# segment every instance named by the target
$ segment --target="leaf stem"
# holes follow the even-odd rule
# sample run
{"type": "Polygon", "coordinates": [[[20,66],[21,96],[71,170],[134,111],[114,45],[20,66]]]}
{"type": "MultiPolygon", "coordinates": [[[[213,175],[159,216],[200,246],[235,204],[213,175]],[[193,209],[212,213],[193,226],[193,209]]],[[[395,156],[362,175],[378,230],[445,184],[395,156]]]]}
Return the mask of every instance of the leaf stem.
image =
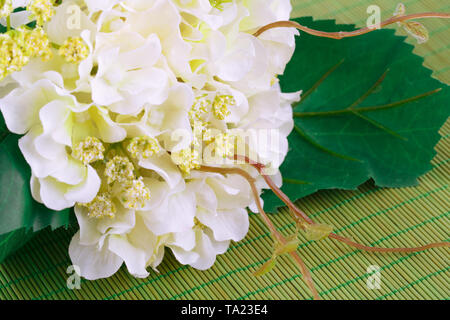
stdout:
{"type": "Polygon", "coordinates": [[[343,109],[330,111],[308,112],[295,112],[293,116],[299,118],[306,117],[331,116],[353,113],[355,110],[359,113],[364,112],[370,112],[382,110],[389,109],[401,106],[405,104],[419,100],[432,95],[441,91],[443,88],[439,88],[414,97],[413,97],[400,101],[384,105],[358,108],[354,109],[354,108],[350,109],[350,108],[343,109]]]}
{"type": "Polygon", "coordinates": [[[294,125],[294,130],[305,140],[312,145],[320,150],[329,154],[336,157],[346,160],[358,162],[362,162],[361,160],[354,158],[351,157],[346,155],[340,154],[325,147],[315,141],[310,137],[297,125],[294,125]]]}
{"type": "Polygon", "coordinates": [[[340,66],[344,63],[345,59],[342,59],[336,64],[331,67],[314,85],[306,92],[301,96],[301,100],[292,106],[294,109],[303,103],[331,74],[340,66]]]}
{"type": "MultiPolygon", "coordinates": [[[[298,23],[294,21],[279,21],[267,25],[262,27],[254,33],[254,36],[257,37],[263,33],[271,29],[283,27],[296,28],[309,34],[320,37],[335,39],[340,39],[357,36],[369,33],[378,29],[367,27],[349,32],[327,32],[316,30],[303,26],[298,23]]],[[[430,18],[442,18],[446,19],[450,18],[450,13],[425,12],[427,13],[422,13],[406,15],[402,16],[396,16],[389,19],[380,23],[380,28],[397,22],[402,22],[415,19],[430,18]]]]}
{"type": "Polygon", "coordinates": [[[348,109],[354,109],[367,99],[378,87],[382,84],[390,70],[389,67],[382,75],[366,93],[364,94],[349,107],[348,109]]]}
{"type": "MultiPolygon", "coordinates": [[[[411,248],[391,248],[371,247],[357,243],[350,239],[345,237],[340,236],[334,233],[329,234],[329,238],[334,239],[361,250],[366,251],[372,252],[391,253],[411,253],[424,251],[432,248],[445,247],[450,247],[450,243],[447,242],[435,243],[423,246],[411,248]]],[[[262,174],[262,166],[254,166],[258,170],[274,193],[285,203],[294,214],[305,222],[309,224],[316,224],[309,216],[298,208],[275,184],[269,176],[262,174]]]]}
{"type": "MultiPolygon", "coordinates": [[[[261,164],[253,162],[247,157],[236,155],[234,159],[244,161],[256,168],[271,189],[288,207],[298,218],[309,224],[316,224],[307,214],[302,211],[291,201],[287,195],[282,192],[280,188],[278,188],[271,178],[263,173],[265,166],[261,164]]],[[[338,235],[332,232],[329,237],[344,243],[348,245],[364,251],[388,253],[391,252],[397,252],[408,253],[425,251],[431,248],[446,247],[450,247],[450,243],[447,242],[435,243],[423,246],[411,248],[392,248],[370,247],[357,243],[350,239],[338,235]]]]}

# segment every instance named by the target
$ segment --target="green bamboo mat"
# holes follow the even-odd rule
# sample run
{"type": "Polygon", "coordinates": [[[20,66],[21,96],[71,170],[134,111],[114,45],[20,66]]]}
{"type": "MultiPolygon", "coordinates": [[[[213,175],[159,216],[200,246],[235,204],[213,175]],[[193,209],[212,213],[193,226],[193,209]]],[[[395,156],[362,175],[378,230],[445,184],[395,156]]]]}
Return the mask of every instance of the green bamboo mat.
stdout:
{"type": "MultiPolygon", "coordinates": [[[[109,280],[83,281],[80,290],[67,289],[67,267],[71,264],[67,252],[69,241],[75,230],[44,231],[16,254],[0,266],[0,299],[247,299],[312,299],[296,268],[289,258],[281,258],[279,266],[271,273],[261,278],[254,278],[251,273],[263,264],[271,254],[272,243],[267,229],[256,214],[250,216],[250,232],[244,241],[233,244],[227,253],[219,257],[215,266],[208,271],[200,272],[177,263],[172,255],[167,255],[161,266],[159,274],[152,272],[148,279],[134,279],[123,269],[109,280]]],[[[409,246],[449,240],[449,198],[450,122],[442,130],[443,138],[437,147],[438,154],[433,161],[433,170],[420,179],[420,186],[401,189],[380,189],[367,182],[357,191],[323,191],[301,200],[298,205],[318,221],[333,224],[339,234],[350,236],[367,244],[390,247],[399,246],[409,246]]],[[[327,299],[449,299],[449,276],[448,249],[434,249],[423,253],[378,255],[360,252],[328,240],[320,242],[304,242],[298,250],[310,269],[322,298],[327,299]],[[381,277],[381,289],[369,290],[367,286],[368,266],[379,265],[381,277]]],[[[393,11],[396,3],[391,0],[378,1],[372,0],[318,0],[310,1],[294,0],[295,16],[313,15],[317,18],[336,18],[341,23],[356,23],[363,26],[366,16],[366,9],[369,4],[379,4],[387,18],[393,11]]],[[[450,38],[448,28],[443,21],[424,21],[431,32],[432,39],[429,43],[416,47],[416,53],[425,56],[425,65],[435,70],[435,76],[450,84],[449,54],[450,38]]],[[[441,0],[430,1],[404,0],[410,13],[433,10],[450,11],[450,6],[441,0]]],[[[272,217],[274,222],[281,232],[287,235],[295,231],[287,212],[282,212],[272,217]]]]}

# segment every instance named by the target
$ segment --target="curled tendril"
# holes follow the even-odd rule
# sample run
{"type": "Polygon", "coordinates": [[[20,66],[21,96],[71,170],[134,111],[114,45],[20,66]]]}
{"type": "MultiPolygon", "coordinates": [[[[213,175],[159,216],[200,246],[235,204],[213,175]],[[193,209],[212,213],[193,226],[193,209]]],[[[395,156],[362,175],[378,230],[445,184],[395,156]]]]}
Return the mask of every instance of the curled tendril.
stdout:
{"type": "MultiPolygon", "coordinates": [[[[247,180],[251,187],[256,204],[263,220],[269,229],[273,238],[283,246],[287,246],[289,242],[275,227],[265,212],[261,203],[258,190],[255,183],[255,179],[245,170],[238,168],[222,168],[205,166],[201,166],[198,170],[204,172],[218,173],[223,175],[232,174],[236,174],[241,176],[247,180]]],[[[307,214],[302,211],[290,200],[288,196],[281,191],[270,177],[264,173],[265,165],[251,161],[248,157],[235,155],[233,160],[242,161],[254,167],[264,179],[275,195],[287,205],[300,228],[305,229],[309,225],[318,225],[307,214]]],[[[356,242],[349,238],[344,237],[331,232],[327,237],[339,241],[357,249],[368,252],[389,253],[408,253],[421,252],[433,248],[450,247],[450,243],[445,242],[429,244],[424,246],[409,248],[391,248],[371,247],[356,242]]],[[[320,297],[316,288],[310,272],[301,258],[295,251],[290,251],[289,254],[294,260],[299,268],[306,283],[312,293],[315,300],[319,300],[320,297]]]]}
{"type": "MultiPolygon", "coordinates": [[[[283,27],[291,28],[295,28],[312,35],[320,37],[335,39],[340,39],[362,35],[369,33],[376,30],[376,29],[369,27],[364,28],[349,32],[327,32],[316,30],[303,26],[298,23],[294,21],[279,21],[264,26],[257,30],[253,35],[256,37],[271,29],[283,27]]],[[[403,22],[415,19],[430,18],[450,18],[450,13],[444,13],[429,12],[425,13],[414,14],[399,16],[395,16],[387,20],[380,23],[380,28],[399,22],[403,22]]]]}

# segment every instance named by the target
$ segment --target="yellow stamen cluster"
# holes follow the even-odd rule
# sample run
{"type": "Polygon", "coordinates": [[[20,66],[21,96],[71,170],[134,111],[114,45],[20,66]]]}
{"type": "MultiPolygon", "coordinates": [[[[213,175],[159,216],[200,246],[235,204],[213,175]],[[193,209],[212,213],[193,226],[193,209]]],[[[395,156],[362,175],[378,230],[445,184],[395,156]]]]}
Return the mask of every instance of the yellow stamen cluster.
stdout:
{"type": "MultiPolygon", "coordinates": [[[[111,154],[116,154],[103,166],[98,166],[97,169],[104,168],[103,172],[100,176],[106,180],[102,184],[102,192],[90,203],[80,205],[87,208],[89,217],[99,218],[108,217],[114,218],[116,211],[116,207],[112,199],[115,198],[121,203],[124,208],[136,210],[142,209],[150,198],[150,189],[145,185],[143,177],[136,177],[135,173],[137,172],[131,160],[126,156],[117,154],[123,154],[119,146],[113,146],[106,152],[107,157],[111,154]]],[[[85,151],[89,155],[99,155],[104,153],[103,146],[100,141],[94,138],[88,139],[80,144],[80,150],[85,151]]],[[[88,158],[93,160],[93,157],[88,158]]]]}
{"type": "Polygon", "coordinates": [[[189,175],[192,169],[198,169],[201,165],[199,148],[201,150],[203,139],[203,132],[207,132],[208,123],[204,120],[206,115],[211,111],[211,101],[207,99],[207,95],[205,94],[196,98],[192,107],[189,113],[189,117],[193,132],[193,141],[191,147],[185,149],[178,152],[173,153],[172,156],[173,161],[177,164],[185,176],[189,175]]]}
{"type": "Polygon", "coordinates": [[[182,151],[172,153],[172,158],[175,164],[177,164],[180,169],[183,173],[185,176],[189,175],[192,169],[199,169],[201,165],[200,157],[200,153],[197,150],[189,148],[188,148],[181,150],[182,151]]]}
{"type": "Polygon", "coordinates": [[[0,18],[8,17],[12,12],[13,11],[12,0],[0,0],[0,18]]]}
{"type": "Polygon", "coordinates": [[[28,5],[27,10],[32,13],[32,18],[36,19],[36,23],[41,26],[45,23],[50,20],[53,15],[55,14],[55,11],[53,7],[53,0],[34,0],[28,5]]]}
{"type": "Polygon", "coordinates": [[[124,183],[128,183],[135,179],[134,170],[134,166],[128,158],[120,156],[116,156],[107,162],[105,171],[105,175],[107,178],[108,185],[114,182],[124,183]]]}
{"type": "Polygon", "coordinates": [[[211,103],[212,102],[205,98],[208,95],[203,95],[196,98],[192,107],[189,113],[191,124],[198,121],[203,121],[204,116],[210,111],[210,107],[211,103]]]}
{"type": "Polygon", "coordinates": [[[49,39],[47,35],[42,28],[38,27],[31,30],[25,30],[25,42],[26,42],[25,46],[26,51],[24,52],[32,57],[41,57],[45,62],[52,58],[53,55],[51,49],[51,44],[49,39]]]}
{"type": "Polygon", "coordinates": [[[73,157],[81,161],[86,165],[99,160],[103,160],[104,156],[105,148],[100,140],[94,137],[88,137],[83,141],[77,144],[73,149],[73,157]]]}
{"type": "Polygon", "coordinates": [[[110,195],[108,193],[104,193],[98,195],[92,202],[85,204],[79,204],[82,206],[87,208],[89,217],[98,219],[106,217],[113,218],[115,217],[116,207],[112,200],[110,195]]]}
{"type": "Polygon", "coordinates": [[[214,132],[213,130],[208,128],[204,128],[202,133],[203,135],[203,141],[208,143],[214,140],[214,132]]]}
{"type": "Polygon", "coordinates": [[[232,135],[225,133],[224,134],[220,134],[216,136],[215,137],[215,141],[214,143],[215,149],[214,149],[217,156],[225,158],[228,157],[233,157],[235,153],[235,143],[236,137],[232,135]]]}
{"type": "Polygon", "coordinates": [[[84,60],[88,57],[90,52],[88,47],[81,37],[69,37],[59,49],[58,54],[62,56],[67,62],[72,63],[78,63],[84,60]]]}
{"type": "Polygon", "coordinates": [[[215,149],[218,154],[224,157],[231,156],[234,152],[234,145],[231,138],[227,135],[220,135],[216,138],[212,130],[208,128],[209,124],[206,118],[211,111],[215,117],[220,120],[224,120],[230,113],[228,107],[236,104],[235,99],[229,95],[217,95],[213,102],[207,99],[207,95],[205,94],[196,98],[194,103],[189,113],[189,116],[193,132],[193,138],[192,145],[188,148],[172,154],[172,159],[177,164],[185,176],[189,175],[192,169],[198,169],[201,165],[201,152],[204,142],[211,142],[216,139],[215,149]]]}
{"type": "Polygon", "coordinates": [[[133,180],[122,193],[121,198],[123,204],[126,208],[138,210],[144,207],[146,201],[150,200],[150,191],[145,185],[141,176],[140,178],[133,180]]]}
{"type": "Polygon", "coordinates": [[[148,158],[160,152],[160,148],[156,139],[149,137],[136,137],[131,140],[127,147],[127,151],[131,154],[132,157],[140,160],[148,158]]]}
{"type": "Polygon", "coordinates": [[[48,38],[42,28],[36,28],[32,30],[25,28],[17,28],[19,29],[9,31],[6,33],[0,35],[0,81],[8,75],[16,71],[20,71],[33,57],[40,57],[44,60],[50,59],[52,55],[50,48],[50,43],[48,38]]]}
{"type": "Polygon", "coordinates": [[[235,99],[231,96],[227,95],[219,95],[221,96],[216,96],[216,97],[213,103],[213,112],[215,117],[220,120],[224,120],[225,118],[231,114],[228,108],[228,107],[236,104],[236,103],[235,99]]]}

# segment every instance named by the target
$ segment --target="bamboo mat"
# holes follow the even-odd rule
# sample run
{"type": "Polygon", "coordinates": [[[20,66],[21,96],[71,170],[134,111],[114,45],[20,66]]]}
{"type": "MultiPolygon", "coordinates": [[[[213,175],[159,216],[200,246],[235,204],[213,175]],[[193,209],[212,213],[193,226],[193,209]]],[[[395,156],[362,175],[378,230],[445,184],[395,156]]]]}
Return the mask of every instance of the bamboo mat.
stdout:
{"type": "MultiPolygon", "coordinates": [[[[160,268],[160,274],[153,273],[146,279],[134,279],[123,269],[110,279],[81,283],[81,290],[69,290],[66,284],[68,275],[66,271],[70,263],[67,252],[69,241],[75,230],[44,231],[16,254],[0,266],[0,299],[248,299],[312,299],[296,268],[289,258],[282,258],[273,272],[261,278],[252,277],[252,273],[264,263],[271,254],[272,243],[267,229],[256,214],[250,216],[250,231],[246,239],[239,243],[234,243],[226,254],[219,257],[215,266],[208,271],[200,272],[177,263],[172,255],[167,255],[160,268]]],[[[333,224],[339,234],[350,236],[366,244],[390,247],[399,246],[409,246],[449,240],[449,198],[450,122],[441,131],[443,137],[437,148],[438,154],[433,161],[433,170],[420,179],[420,186],[401,189],[380,189],[367,182],[357,191],[323,191],[301,200],[298,205],[318,221],[333,224]]],[[[323,299],[449,299],[449,276],[448,249],[434,249],[423,253],[383,255],[363,253],[332,241],[310,242],[305,240],[299,249],[299,254],[305,259],[323,299]],[[369,266],[378,266],[381,274],[380,290],[369,290],[367,285],[369,266]]],[[[294,0],[295,16],[312,15],[318,19],[337,17],[338,22],[363,25],[367,16],[366,9],[369,4],[379,4],[387,18],[394,10],[396,3],[391,0],[380,1],[370,0],[316,0],[312,1],[294,0]]],[[[424,21],[430,31],[432,39],[429,43],[416,47],[416,53],[425,56],[425,64],[435,71],[434,75],[446,83],[450,83],[450,33],[444,21],[424,21]]],[[[430,1],[404,0],[409,13],[434,10],[450,11],[450,2],[441,0],[430,1]]],[[[288,235],[295,231],[287,212],[282,212],[271,217],[281,232],[288,235]]]]}

